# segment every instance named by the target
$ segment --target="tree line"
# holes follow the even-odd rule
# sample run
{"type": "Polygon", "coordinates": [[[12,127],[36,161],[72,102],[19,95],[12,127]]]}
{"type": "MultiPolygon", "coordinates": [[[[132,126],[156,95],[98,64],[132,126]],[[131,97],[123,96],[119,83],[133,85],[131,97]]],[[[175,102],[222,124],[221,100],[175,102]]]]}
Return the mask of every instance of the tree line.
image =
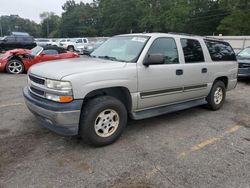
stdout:
{"type": "Polygon", "coordinates": [[[73,0],[69,0],[62,6],[63,12],[60,17],[51,12],[45,12],[39,15],[43,21],[39,24],[27,19],[23,19],[17,16],[0,16],[0,22],[3,34],[16,30],[25,31],[36,37],[79,37],[110,36],[123,33],[148,32],[180,32],[201,35],[216,35],[220,34],[227,35],[250,35],[250,2],[246,0],[157,0],[95,0],[91,3],[77,3],[73,0]]]}

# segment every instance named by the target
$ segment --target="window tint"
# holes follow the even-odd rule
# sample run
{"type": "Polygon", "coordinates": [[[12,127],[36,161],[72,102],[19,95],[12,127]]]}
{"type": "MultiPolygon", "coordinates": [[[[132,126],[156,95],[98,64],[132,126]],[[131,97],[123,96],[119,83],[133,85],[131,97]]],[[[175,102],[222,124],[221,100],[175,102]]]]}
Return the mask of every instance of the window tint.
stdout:
{"type": "Polygon", "coordinates": [[[198,40],[188,39],[181,39],[181,43],[183,50],[186,64],[187,63],[195,63],[204,62],[204,57],[203,53],[202,48],[198,40]]]}
{"type": "Polygon", "coordinates": [[[173,38],[159,38],[155,40],[151,46],[148,52],[148,54],[163,54],[165,57],[165,64],[174,64],[179,63],[178,57],[178,53],[175,41],[173,38]]]}
{"type": "Polygon", "coordinates": [[[47,49],[49,50],[45,50],[42,52],[46,55],[49,55],[58,54],[58,51],[53,49],[47,49]]]}
{"type": "Polygon", "coordinates": [[[204,40],[208,49],[212,60],[215,61],[232,61],[236,60],[235,54],[233,50],[230,45],[226,42],[220,41],[204,40]]]}

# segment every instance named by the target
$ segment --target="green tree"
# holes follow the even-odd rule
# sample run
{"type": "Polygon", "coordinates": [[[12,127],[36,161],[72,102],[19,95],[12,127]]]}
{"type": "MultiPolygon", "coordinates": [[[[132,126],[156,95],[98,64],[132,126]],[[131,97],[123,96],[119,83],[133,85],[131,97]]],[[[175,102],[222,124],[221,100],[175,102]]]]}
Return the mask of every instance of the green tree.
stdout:
{"type": "Polygon", "coordinates": [[[0,32],[2,31],[2,35],[8,35],[12,32],[15,31],[26,32],[35,37],[39,36],[40,34],[40,25],[28,19],[25,19],[21,18],[17,15],[12,15],[8,16],[0,16],[1,31],[0,32]]]}
{"type": "Polygon", "coordinates": [[[250,9],[249,11],[250,6],[250,2],[246,0],[236,0],[234,1],[225,1],[224,4],[230,11],[230,15],[226,16],[222,19],[220,24],[217,28],[218,32],[223,34],[226,35],[250,35],[250,18],[249,20],[250,14],[250,9]]]}
{"type": "Polygon", "coordinates": [[[40,14],[40,18],[42,19],[41,26],[41,36],[44,37],[59,37],[59,27],[61,18],[58,16],[54,14],[56,13],[50,12],[44,12],[40,14]]]}

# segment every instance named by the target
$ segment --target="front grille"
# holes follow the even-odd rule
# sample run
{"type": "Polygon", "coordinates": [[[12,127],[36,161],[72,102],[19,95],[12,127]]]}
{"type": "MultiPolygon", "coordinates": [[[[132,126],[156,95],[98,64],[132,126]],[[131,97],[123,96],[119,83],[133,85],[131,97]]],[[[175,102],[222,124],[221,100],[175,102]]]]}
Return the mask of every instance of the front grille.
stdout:
{"type": "Polygon", "coordinates": [[[239,63],[239,68],[250,68],[250,63],[239,63]]]}
{"type": "Polygon", "coordinates": [[[31,75],[29,75],[30,80],[34,82],[35,83],[43,85],[45,84],[45,80],[31,75]]]}
{"type": "Polygon", "coordinates": [[[44,96],[45,94],[45,92],[40,90],[33,87],[30,87],[30,89],[32,92],[33,93],[40,96],[44,96]]]}

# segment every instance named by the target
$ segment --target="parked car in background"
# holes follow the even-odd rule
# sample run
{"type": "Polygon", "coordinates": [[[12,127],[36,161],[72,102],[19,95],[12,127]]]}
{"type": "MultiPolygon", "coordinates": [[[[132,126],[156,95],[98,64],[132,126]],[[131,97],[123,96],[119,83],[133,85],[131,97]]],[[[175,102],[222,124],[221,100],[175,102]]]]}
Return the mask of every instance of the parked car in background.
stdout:
{"type": "Polygon", "coordinates": [[[239,52],[237,56],[237,60],[239,65],[238,77],[240,78],[249,77],[250,79],[250,47],[248,47],[239,52]]]}
{"type": "Polygon", "coordinates": [[[58,61],[33,66],[29,72],[29,85],[23,89],[26,104],[43,126],[63,135],[79,135],[93,145],[100,146],[111,144],[120,137],[126,126],[128,117],[138,120],[156,116],[201,105],[207,104],[210,109],[217,110],[223,106],[226,96],[226,92],[236,87],[238,67],[234,51],[227,42],[195,36],[179,34],[146,33],[148,34],[135,34],[121,35],[110,38],[86,58],[63,61],[58,61]]]}
{"type": "Polygon", "coordinates": [[[75,51],[77,48],[78,47],[88,43],[88,39],[86,38],[74,38],[76,39],[72,39],[68,41],[64,42],[60,42],[60,47],[64,47],[63,48],[68,50],[71,51],[75,51]]]}
{"type": "Polygon", "coordinates": [[[50,39],[35,39],[35,41],[38,47],[39,46],[44,47],[49,46],[51,42],[50,39]]]}
{"type": "Polygon", "coordinates": [[[27,49],[31,49],[35,47],[36,45],[34,38],[27,33],[17,32],[12,32],[12,35],[3,37],[0,41],[0,52],[9,50],[19,48],[27,49]]]}
{"type": "Polygon", "coordinates": [[[4,71],[11,74],[20,74],[27,71],[32,65],[36,64],[41,62],[54,60],[72,58],[76,58],[80,56],[76,53],[67,51],[65,49],[53,46],[49,46],[45,47],[37,46],[31,50],[19,49],[11,50],[6,52],[0,59],[0,71],[4,71]]]}
{"type": "Polygon", "coordinates": [[[80,54],[84,55],[88,55],[90,54],[96,49],[104,43],[107,39],[102,39],[104,40],[99,40],[95,42],[88,43],[82,46],[77,47],[76,51],[80,54]]]}

